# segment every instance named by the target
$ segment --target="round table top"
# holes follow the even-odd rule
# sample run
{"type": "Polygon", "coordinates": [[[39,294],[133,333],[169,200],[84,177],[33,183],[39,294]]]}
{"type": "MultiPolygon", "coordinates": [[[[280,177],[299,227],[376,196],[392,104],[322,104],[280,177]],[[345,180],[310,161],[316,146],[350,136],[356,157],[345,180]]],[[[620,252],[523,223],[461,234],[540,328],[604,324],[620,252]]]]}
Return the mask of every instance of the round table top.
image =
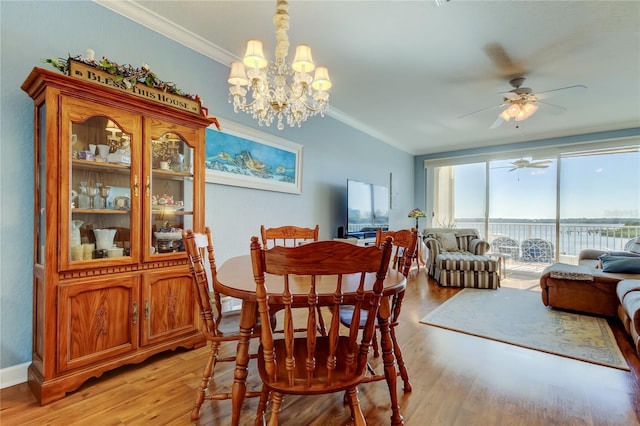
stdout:
{"type": "MultiPolygon", "coordinates": [[[[217,271],[217,276],[214,283],[216,291],[222,294],[248,301],[256,301],[256,286],[253,274],[251,256],[245,255],[231,258],[224,262],[217,271]]],[[[401,292],[406,286],[406,278],[398,271],[390,268],[384,281],[383,297],[401,292]]],[[[319,296],[319,303],[330,301],[336,285],[336,275],[326,275],[317,277],[316,282],[316,289],[319,296]]],[[[295,299],[306,299],[309,292],[310,282],[310,276],[290,276],[290,291],[295,299]]],[[[342,289],[344,297],[354,296],[359,284],[359,274],[344,275],[342,289]]],[[[275,295],[283,291],[283,278],[277,275],[265,274],[265,284],[268,292],[275,295]]],[[[367,273],[365,280],[365,290],[370,290],[375,282],[375,273],[367,273]]]]}

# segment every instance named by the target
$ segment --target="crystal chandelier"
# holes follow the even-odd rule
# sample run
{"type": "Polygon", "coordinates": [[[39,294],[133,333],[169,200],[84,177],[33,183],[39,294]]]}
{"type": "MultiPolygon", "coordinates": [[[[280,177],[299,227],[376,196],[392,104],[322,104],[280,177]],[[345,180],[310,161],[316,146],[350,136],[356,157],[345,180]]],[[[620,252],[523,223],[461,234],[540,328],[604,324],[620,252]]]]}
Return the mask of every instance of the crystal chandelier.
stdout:
{"type": "Polygon", "coordinates": [[[275,14],[273,20],[276,32],[275,62],[268,64],[263,53],[262,42],[258,40],[249,40],[243,62],[237,61],[232,62],[228,82],[231,85],[229,89],[229,102],[233,104],[235,112],[242,111],[252,115],[262,125],[270,125],[277,116],[277,128],[281,131],[284,127],[283,119],[292,127],[296,125],[300,127],[302,122],[319,113],[322,117],[328,106],[329,95],[327,91],[332,85],[326,67],[315,67],[309,45],[297,45],[294,61],[289,65],[285,60],[288,53],[289,43],[287,32],[289,26],[288,3],[283,0],[278,0],[275,14]],[[246,95],[250,90],[251,99],[248,103],[246,95]],[[310,73],[315,70],[314,78],[310,73]]]}

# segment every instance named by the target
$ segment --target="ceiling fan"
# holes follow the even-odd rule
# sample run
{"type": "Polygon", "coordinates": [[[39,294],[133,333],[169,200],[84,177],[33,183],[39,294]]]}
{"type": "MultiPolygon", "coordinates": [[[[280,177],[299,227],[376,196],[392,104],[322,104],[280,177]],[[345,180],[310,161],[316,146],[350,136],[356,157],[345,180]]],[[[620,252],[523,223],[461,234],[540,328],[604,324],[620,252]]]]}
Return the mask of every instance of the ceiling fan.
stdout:
{"type": "Polygon", "coordinates": [[[505,168],[512,167],[507,171],[509,172],[525,168],[548,168],[549,164],[553,162],[553,160],[544,160],[532,161],[522,158],[511,162],[511,166],[506,166],[505,168]]]}
{"type": "Polygon", "coordinates": [[[511,166],[492,167],[495,169],[509,169],[508,172],[521,169],[546,169],[550,163],[553,163],[553,160],[544,160],[532,161],[522,158],[521,159],[510,162],[511,166]]]}
{"type": "Polygon", "coordinates": [[[500,93],[503,97],[503,101],[501,104],[463,115],[460,118],[499,108],[504,108],[490,128],[494,129],[498,127],[503,123],[512,119],[516,121],[521,121],[525,120],[534,114],[539,109],[539,103],[558,112],[566,111],[565,107],[549,103],[543,100],[556,94],[561,91],[581,89],[586,89],[586,85],[575,85],[553,89],[536,93],[530,88],[522,86],[525,80],[525,77],[518,77],[509,81],[513,89],[509,91],[500,93]]]}

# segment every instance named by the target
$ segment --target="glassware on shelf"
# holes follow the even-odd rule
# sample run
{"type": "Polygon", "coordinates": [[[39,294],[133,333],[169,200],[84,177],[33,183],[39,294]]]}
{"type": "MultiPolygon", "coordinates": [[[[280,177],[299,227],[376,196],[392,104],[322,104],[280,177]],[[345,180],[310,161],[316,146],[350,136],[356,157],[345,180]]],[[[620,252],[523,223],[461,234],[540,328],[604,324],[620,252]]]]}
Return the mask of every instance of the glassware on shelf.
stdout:
{"type": "Polygon", "coordinates": [[[102,207],[100,208],[108,208],[107,203],[107,198],[108,198],[110,194],[111,188],[110,186],[104,186],[100,187],[100,196],[103,198],[102,203],[102,207]]]}
{"type": "Polygon", "coordinates": [[[89,206],[90,210],[95,208],[95,197],[97,196],[98,192],[98,188],[93,186],[89,186],[88,189],[88,194],[90,202],[89,201],[89,206]]]}
{"type": "Polygon", "coordinates": [[[71,222],[70,241],[70,246],[72,247],[76,246],[81,245],[81,235],[80,230],[81,226],[85,223],[81,220],[72,220],[71,222]]]}
{"type": "Polygon", "coordinates": [[[81,237],[80,228],[85,222],[81,220],[71,220],[70,239],[71,256],[71,260],[74,261],[83,260],[83,248],[81,242],[81,237]]]}
{"type": "Polygon", "coordinates": [[[101,144],[97,145],[98,154],[101,158],[103,162],[107,162],[108,153],[109,155],[111,146],[104,144],[101,144]]]}
{"type": "Polygon", "coordinates": [[[171,158],[171,167],[174,171],[178,172],[182,172],[183,170],[184,155],[179,152],[177,148],[175,148],[171,158]]]}
{"type": "Polygon", "coordinates": [[[113,247],[113,243],[116,231],[115,229],[92,229],[96,240],[96,248],[99,250],[106,250],[113,247]]]}
{"type": "Polygon", "coordinates": [[[104,209],[106,206],[105,201],[102,196],[101,194],[102,192],[103,184],[99,182],[95,184],[97,192],[95,197],[94,195],[94,204],[93,208],[96,209],[104,209]]]}
{"type": "Polygon", "coordinates": [[[77,197],[77,208],[82,209],[86,209],[90,208],[91,204],[90,198],[88,194],[87,182],[80,182],[80,191],[77,197]]]}

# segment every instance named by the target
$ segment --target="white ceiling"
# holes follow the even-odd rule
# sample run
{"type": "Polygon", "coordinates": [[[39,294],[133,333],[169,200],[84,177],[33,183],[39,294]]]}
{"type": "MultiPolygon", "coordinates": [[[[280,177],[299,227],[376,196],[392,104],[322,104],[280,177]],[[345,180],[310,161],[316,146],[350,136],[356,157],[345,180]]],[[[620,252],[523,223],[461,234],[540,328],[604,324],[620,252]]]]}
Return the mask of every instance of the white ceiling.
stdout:
{"type": "MultiPolygon", "coordinates": [[[[424,154],[594,132],[640,127],[640,1],[451,1],[439,7],[435,1],[317,1],[291,0],[289,4],[291,57],[297,44],[310,44],[315,62],[328,67],[333,83],[330,100],[330,115],[379,139],[412,154],[424,154]],[[577,84],[587,85],[588,90],[560,92],[548,101],[568,109],[559,115],[543,105],[533,117],[516,125],[511,121],[494,130],[488,129],[501,109],[496,109],[461,118],[465,114],[500,104],[503,99],[499,92],[510,90],[509,79],[526,76],[525,86],[539,92],[577,84]]],[[[272,19],[276,1],[138,1],[116,2],[101,0],[97,2],[225,64],[242,56],[248,39],[263,39],[266,57],[272,58],[275,41],[272,19]]]]}

